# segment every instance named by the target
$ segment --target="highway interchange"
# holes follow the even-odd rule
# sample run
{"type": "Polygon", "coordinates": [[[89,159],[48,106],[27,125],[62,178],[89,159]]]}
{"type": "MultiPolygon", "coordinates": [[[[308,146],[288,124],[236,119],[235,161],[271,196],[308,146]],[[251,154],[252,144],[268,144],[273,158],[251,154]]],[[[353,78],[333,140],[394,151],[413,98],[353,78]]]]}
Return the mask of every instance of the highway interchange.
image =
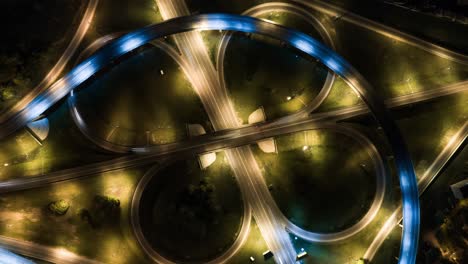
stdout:
{"type": "MultiPolygon", "coordinates": [[[[414,263],[418,234],[418,218],[416,181],[411,163],[405,149],[399,148],[402,141],[383,104],[371,91],[370,85],[348,64],[330,50],[299,33],[278,29],[268,22],[227,15],[200,15],[195,17],[171,20],[166,23],[149,27],[113,40],[107,38],[102,44],[109,43],[63,78],[59,80],[46,91],[41,91],[32,98],[38,98],[13,109],[2,125],[0,132],[4,137],[23,126],[105,66],[106,62],[133,50],[154,38],[192,29],[216,29],[263,33],[289,42],[291,46],[319,59],[332,70],[343,78],[356,90],[369,106],[357,106],[319,114],[308,114],[321,103],[313,102],[299,115],[294,115],[269,123],[234,129],[240,126],[230,100],[221,70],[217,71],[210,61],[200,35],[195,31],[177,35],[175,39],[181,55],[176,54],[163,44],[152,42],[167,52],[181,65],[199,95],[215,129],[221,131],[211,135],[203,136],[191,142],[182,142],[160,146],[119,146],[95,137],[86,130],[86,123],[81,123],[78,111],[71,107],[71,111],[78,126],[94,142],[108,150],[116,152],[131,152],[144,155],[131,155],[114,160],[27,179],[18,179],[0,183],[0,192],[7,192],[34,187],[105,171],[153,163],[155,158],[181,153],[200,153],[225,149],[246,201],[244,218],[249,225],[243,225],[241,234],[231,249],[213,263],[225,262],[241,247],[250,226],[250,212],[256,220],[269,247],[274,253],[278,263],[291,263],[297,254],[291,244],[287,230],[310,241],[329,242],[346,238],[362,230],[372,219],[379,207],[370,210],[354,230],[331,236],[311,233],[294,226],[281,214],[267,188],[260,171],[247,144],[272,136],[310,129],[333,129],[347,133],[375,150],[376,164],[381,163],[380,157],[371,142],[351,128],[336,124],[337,121],[368,113],[370,108],[388,134],[390,142],[395,145],[395,158],[401,163],[400,172],[403,196],[403,233],[400,263],[414,263]]],[[[440,172],[442,168],[467,138],[467,123],[463,127],[420,179],[417,186],[420,194],[440,172]]],[[[365,24],[367,28],[415,45],[442,57],[466,64],[466,56],[455,53],[392,29],[385,31],[386,27],[373,22],[365,24]]],[[[391,99],[385,102],[389,108],[415,103],[466,90],[468,83],[463,82],[391,99]]],[[[376,251],[390,231],[401,220],[401,210],[397,210],[387,222],[364,256],[371,260],[376,251]]],[[[189,14],[184,1],[157,1],[164,19],[168,19],[189,14]]],[[[276,9],[306,16],[308,12],[291,4],[269,3],[245,13],[254,16],[276,9]]],[[[223,56],[228,40],[227,36],[218,54],[218,67],[222,67],[223,56]]],[[[334,74],[329,74],[323,90],[324,99],[328,93],[327,89],[333,82],[334,74]]],[[[321,6],[321,1],[312,8],[332,10],[339,15],[339,10],[321,6]]],[[[61,259],[65,263],[85,263],[71,256],[67,260],[61,259]]],[[[358,19],[347,13],[346,17],[357,23],[364,23],[358,19]]],[[[50,261],[52,253],[43,253],[40,257],[50,261]]],[[[133,202],[138,203],[138,187],[133,202]]],[[[374,202],[382,203],[377,194],[374,202]]],[[[155,258],[156,261],[165,262],[169,260],[155,258]]],[[[377,193],[386,185],[382,182],[377,193]]],[[[37,258],[42,254],[33,252],[37,258]]],[[[4,246],[9,242],[0,241],[4,246]]]]}

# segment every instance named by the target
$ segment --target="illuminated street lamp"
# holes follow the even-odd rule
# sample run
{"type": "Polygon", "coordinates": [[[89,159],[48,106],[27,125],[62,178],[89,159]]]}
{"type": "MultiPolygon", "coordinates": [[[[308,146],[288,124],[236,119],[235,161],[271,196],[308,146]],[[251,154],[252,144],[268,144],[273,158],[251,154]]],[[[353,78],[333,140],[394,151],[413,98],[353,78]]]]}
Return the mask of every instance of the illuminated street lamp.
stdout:
{"type": "Polygon", "coordinates": [[[288,96],[286,97],[287,101],[289,101],[293,98],[290,96],[288,96]]]}
{"type": "Polygon", "coordinates": [[[4,163],[5,168],[6,167],[9,166],[9,163],[4,163]]]}

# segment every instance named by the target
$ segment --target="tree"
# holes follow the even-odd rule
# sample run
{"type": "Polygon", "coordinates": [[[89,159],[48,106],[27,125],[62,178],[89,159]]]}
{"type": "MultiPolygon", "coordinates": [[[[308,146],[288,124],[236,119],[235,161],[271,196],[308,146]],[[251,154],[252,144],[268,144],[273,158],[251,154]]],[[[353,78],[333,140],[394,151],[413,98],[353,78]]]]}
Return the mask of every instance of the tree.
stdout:
{"type": "Polygon", "coordinates": [[[112,197],[100,195],[96,195],[93,200],[93,204],[91,210],[85,209],[81,209],[80,214],[82,220],[86,220],[93,228],[97,228],[108,225],[112,225],[118,223],[120,219],[120,201],[117,199],[112,197]]]}
{"type": "Polygon", "coordinates": [[[214,194],[215,185],[202,180],[196,185],[192,184],[187,187],[184,191],[176,206],[178,212],[184,216],[188,219],[193,219],[195,218],[204,221],[210,222],[214,220],[216,213],[220,212],[220,208],[217,204],[214,194]]]}
{"type": "Polygon", "coordinates": [[[59,216],[64,215],[66,214],[70,206],[68,202],[64,200],[60,200],[53,202],[49,203],[48,208],[49,211],[54,214],[59,216]]]}

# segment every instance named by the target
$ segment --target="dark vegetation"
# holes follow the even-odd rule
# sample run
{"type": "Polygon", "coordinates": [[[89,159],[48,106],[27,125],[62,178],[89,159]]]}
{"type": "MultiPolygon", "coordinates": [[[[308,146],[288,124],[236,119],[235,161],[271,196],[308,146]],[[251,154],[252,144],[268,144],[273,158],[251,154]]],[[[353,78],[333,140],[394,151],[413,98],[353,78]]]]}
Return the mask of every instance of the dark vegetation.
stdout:
{"type": "Polygon", "coordinates": [[[223,153],[217,153],[217,159],[212,165],[202,171],[195,160],[179,161],[163,169],[154,176],[146,187],[140,203],[140,221],[143,233],[148,241],[158,253],[177,263],[188,262],[204,263],[214,258],[227,250],[237,236],[242,217],[242,202],[240,198],[240,193],[230,168],[225,160],[223,153]]]}
{"type": "Polygon", "coordinates": [[[84,209],[80,210],[80,216],[82,220],[86,221],[94,228],[99,228],[106,225],[112,225],[118,223],[120,214],[120,201],[117,199],[108,196],[96,195],[93,200],[93,206],[89,209],[84,209]]]}
{"type": "Polygon", "coordinates": [[[215,198],[214,193],[215,186],[211,183],[206,182],[205,180],[201,180],[198,184],[192,184],[187,187],[183,192],[179,200],[176,204],[176,209],[179,215],[185,221],[189,222],[195,220],[195,219],[204,221],[213,222],[217,213],[221,210],[220,206],[217,202],[215,198]]]}
{"type": "Polygon", "coordinates": [[[68,37],[72,35],[68,31],[73,25],[73,20],[80,12],[83,1],[77,0],[62,1],[58,0],[20,0],[1,0],[0,7],[2,14],[0,20],[2,27],[2,40],[0,44],[0,112],[18,100],[28,91],[42,79],[58,58],[68,43],[68,37]]]}
{"type": "Polygon", "coordinates": [[[62,216],[60,215],[65,215],[70,207],[69,203],[67,201],[63,200],[57,200],[59,201],[51,202],[48,206],[48,210],[55,215],[62,216]]]}

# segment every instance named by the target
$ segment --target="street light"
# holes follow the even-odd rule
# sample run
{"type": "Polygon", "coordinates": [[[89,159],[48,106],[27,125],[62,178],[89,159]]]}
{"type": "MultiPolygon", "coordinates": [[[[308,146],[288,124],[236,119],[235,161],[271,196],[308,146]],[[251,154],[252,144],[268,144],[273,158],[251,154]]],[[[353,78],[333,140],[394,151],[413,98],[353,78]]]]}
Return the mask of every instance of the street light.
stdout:
{"type": "Polygon", "coordinates": [[[286,97],[287,101],[289,101],[293,98],[290,96],[288,96],[286,97]]]}

